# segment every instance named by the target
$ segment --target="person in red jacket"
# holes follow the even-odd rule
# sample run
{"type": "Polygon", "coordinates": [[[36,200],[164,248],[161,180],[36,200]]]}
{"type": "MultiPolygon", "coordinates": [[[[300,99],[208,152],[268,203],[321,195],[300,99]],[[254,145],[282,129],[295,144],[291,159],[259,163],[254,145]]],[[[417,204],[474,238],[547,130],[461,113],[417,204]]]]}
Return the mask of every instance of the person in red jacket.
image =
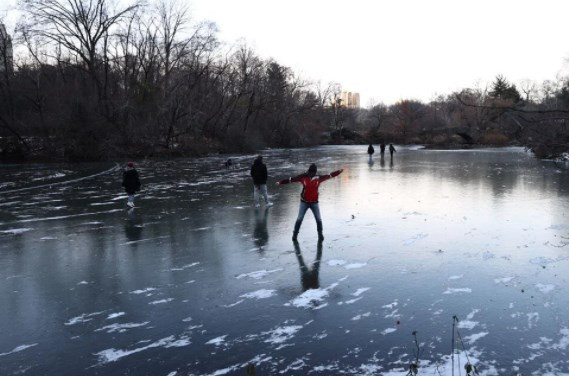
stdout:
{"type": "Polygon", "coordinates": [[[303,189],[301,193],[301,199],[298,216],[295,224],[292,241],[297,241],[297,237],[304,217],[309,208],[312,212],[316,221],[319,241],[324,240],[322,222],[318,202],[318,188],[321,183],[342,173],[343,170],[338,170],[326,175],[316,176],[317,168],[316,164],[311,164],[307,172],[296,177],[291,177],[277,182],[277,185],[299,182],[303,185],[303,189]]]}

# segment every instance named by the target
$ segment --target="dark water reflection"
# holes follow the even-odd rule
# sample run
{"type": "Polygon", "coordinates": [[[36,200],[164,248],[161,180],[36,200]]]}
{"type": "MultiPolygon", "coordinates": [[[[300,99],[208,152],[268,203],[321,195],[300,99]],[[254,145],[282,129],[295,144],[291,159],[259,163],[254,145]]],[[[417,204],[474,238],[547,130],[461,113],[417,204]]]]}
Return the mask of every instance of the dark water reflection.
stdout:
{"type": "MultiPolygon", "coordinates": [[[[254,156],[234,156],[235,169],[224,168],[225,157],[139,163],[144,188],[133,211],[125,211],[119,172],[74,183],[0,195],[0,374],[117,374],[243,374],[248,364],[254,364],[258,374],[363,374],[404,375],[413,355],[412,331],[417,330],[423,351],[420,374],[450,374],[450,346],[452,315],[457,315],[469,356],[484,374],[560,374],[569,372],[569,304],[566,298],[569,267],[568,182],[567,165],[538,161],[519,148],[449,151],[420,150],[400,147],[392,160],[378,157],[370,164],[364,147],[320,147],[312,150],[271,150],[263,153],[270,173],[268,188],[275,207],[254,209],[248,170],[254,156]],[[318,245],[314,221],[304,221],[298,244],[290,242],[301,189],[296,185],[275,187],[275,181],[301,172],[313,161],[323,174],[344,167],[344,174],[322,184],[320,203],[326,240],[318,245]]],[[[1,166],[0,191],[71,180],[111,168],[111,164],[1,166]]]]}

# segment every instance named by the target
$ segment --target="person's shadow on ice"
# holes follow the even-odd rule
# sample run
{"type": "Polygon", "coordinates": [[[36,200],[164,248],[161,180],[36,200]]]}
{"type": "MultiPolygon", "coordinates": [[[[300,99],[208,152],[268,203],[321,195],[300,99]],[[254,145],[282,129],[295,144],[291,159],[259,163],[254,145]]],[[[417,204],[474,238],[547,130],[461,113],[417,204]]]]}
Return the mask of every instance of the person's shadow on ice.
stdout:
{"type": "Polygon", "coordinates": [[[125,233],[126,239],[127,237],[128,242],[135,242],[141,240],[142,238],[143,225],[141,217],[137,215],[135,209],[129,209],[128,212],[128,217],[124,227],[125,233]]]}
{"type": "Polygon", "coordinates": [[[262,251],[264,246],[268,243],[269,235],[268,231],[267,224],[268,207],[264,207],[266,208],[262,211],[258,209],[255,210],[255,225],[253,235],[255,245],[262,251]]]}
{"type": "Polygon", "coordinates": [[[300,247],[299,243],[296,241],[294,242],[295,252],[298,260],[301,273],[301,282],[303,291],[310,289],[319,289],[319,272],[322,255],[323,242],[318,240],[317,246],[317,250],[316,257],[313,263],[311,268],[308,268],[304,261],[300,247]]]}

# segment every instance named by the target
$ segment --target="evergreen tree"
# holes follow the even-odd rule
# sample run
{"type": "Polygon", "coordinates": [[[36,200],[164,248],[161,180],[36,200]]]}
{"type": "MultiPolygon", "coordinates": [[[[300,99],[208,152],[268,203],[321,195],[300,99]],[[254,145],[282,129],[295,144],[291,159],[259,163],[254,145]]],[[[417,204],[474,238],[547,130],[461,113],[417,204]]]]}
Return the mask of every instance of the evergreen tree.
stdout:
{"type": "Polygon", "coordinates": [[[569,80],[565,82],[565,83],[558,93],[557,92],[557,97],[565,106],[569,107],[569,80]]]}
{"type": "Polygon", "coordinates": [[[521,96],[519,92],[514,84],[510,84],[506,78],[501,75],[498,75],[492,85],[492,90],[488,93],[492,98],[499,99],[510,100],[516,103],[521,100],[521,96]]]}

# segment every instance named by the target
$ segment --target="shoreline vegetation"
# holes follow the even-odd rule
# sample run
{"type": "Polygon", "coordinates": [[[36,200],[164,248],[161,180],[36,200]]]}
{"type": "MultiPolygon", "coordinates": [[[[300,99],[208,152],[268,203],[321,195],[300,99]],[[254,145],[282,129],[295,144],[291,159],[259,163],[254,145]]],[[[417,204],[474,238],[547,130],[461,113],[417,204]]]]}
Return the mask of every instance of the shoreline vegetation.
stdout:
{"type": "Polygon", "coordinates": [[[247,153],[267,147],[305,147],[324,144],[374,143],[425,144],[446,147],[453,145],[519,145],[528,147],[539,158],[556,159],[569,151],[569,77],[559,77],[554,81],[539,82],[524,80],[515,85],[499,74],[489,86],[469,88],[436,97],[427,103],[412,99],[405,99],[390,105],[375,103],[366,108],[348,108],[341,100],[342,88],[339,83],[311,82],[273,59],[263,59],[247,44],[227,45],[218,39],[216,25],[208,22],[192,23],[187,6],[166,0],[150,4],[136,4],[120,9],[114,8],[109,0],[94,0],[84,7],[59,0],[22,0],[20,8],[24,15],[14,30],[0,35],[0,161],[104,161],[123,159],[202,156],[214,153],[247,153]]]}

